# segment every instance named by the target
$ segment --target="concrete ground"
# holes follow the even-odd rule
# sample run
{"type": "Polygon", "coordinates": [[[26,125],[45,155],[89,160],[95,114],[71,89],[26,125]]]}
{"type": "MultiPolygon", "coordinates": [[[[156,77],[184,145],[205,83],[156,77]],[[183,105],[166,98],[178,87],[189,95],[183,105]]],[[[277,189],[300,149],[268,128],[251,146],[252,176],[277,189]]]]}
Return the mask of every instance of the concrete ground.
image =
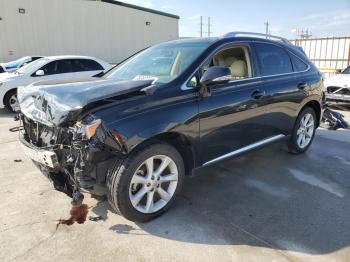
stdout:
{"type": "MultiPolygon", "coordinates": [[[[86,196],[86,202],[91,208],[88,215],[102,215],[105,220],[96,222],[88,221],[84,224],[68,226],[64,225],[56,226],[58,218],[69,218],[70,200],[64,194],[54,191],[50,183],[23,154],[16,139],[17,133],[12,133],[7,130],[15,125],[10,114],[0,110],[0,261],[218,261],[350,261],[350,131],[331,131],[319,129],[313,145],[306,154],[297,156],[288,154],[283,144],[276,144],[236,159],[231,160],[201,171],[201,175],[185,179],[183,192],[174,205],[165,215],[149,223],[135,224],[111,212],[107,202],[99,202],[86,196]]],[[[346,117],[350,121],[350,113],[346,117]]]]}

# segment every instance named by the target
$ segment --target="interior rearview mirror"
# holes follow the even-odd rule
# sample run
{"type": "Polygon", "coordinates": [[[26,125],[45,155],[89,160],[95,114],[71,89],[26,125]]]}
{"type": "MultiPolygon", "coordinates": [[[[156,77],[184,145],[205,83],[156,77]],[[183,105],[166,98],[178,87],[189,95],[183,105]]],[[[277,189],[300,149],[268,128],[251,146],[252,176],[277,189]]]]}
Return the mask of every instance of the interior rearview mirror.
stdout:
{"type": "Polygon", "coordinates": [[[38,70],[37,72],[36,70],[35,76],[44,76],[45,74],[43,70],[38,70]]]}
{"type": "Polygon", "coordinates": [[[230,81],[231,77],[231,71],[228,67],[214,66],[213,67],[209,67],[205,72],[200,80],[200,84],[203,86],[208,86],[210,85],[224,83],[230,81]]]}

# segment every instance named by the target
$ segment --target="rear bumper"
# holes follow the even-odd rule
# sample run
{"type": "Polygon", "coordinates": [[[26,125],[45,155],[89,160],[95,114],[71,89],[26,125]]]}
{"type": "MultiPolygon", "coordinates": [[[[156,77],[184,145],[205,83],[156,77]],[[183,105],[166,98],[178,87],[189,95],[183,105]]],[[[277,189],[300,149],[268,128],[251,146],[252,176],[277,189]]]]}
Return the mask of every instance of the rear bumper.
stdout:
{"type": "Polygon", "coordinates": [[[19,137],[19,139],[21,143],[22,148],[25,154],[31,159],[36,162],[49,168],[54,169],[58,167],[59,163],[58,158],[55,152],[48,150],[43,149],[36,147],[25,140],[23,133],[24,132],[20,132],[19,137]]]}

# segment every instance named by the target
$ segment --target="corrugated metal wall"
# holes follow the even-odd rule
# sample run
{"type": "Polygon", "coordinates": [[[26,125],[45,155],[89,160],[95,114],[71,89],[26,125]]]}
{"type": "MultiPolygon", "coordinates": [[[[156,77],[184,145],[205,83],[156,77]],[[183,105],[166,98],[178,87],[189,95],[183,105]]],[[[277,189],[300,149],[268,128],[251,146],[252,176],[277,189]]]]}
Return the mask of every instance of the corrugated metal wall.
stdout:
{"type": "Polygon", "coordinates": [[[321,71],[330,72],[343,69],[350,65],[350,37],[328,37],[326,38],[300,39],[292,40],[291,42],[296,45],[302,47],[305,52],[312,61],[318,66],[321,71]]]}
{"type": "Polygon", "coordinates": [[[28,55],[88,55],[98,57],[112,63],[118,62],[139,50],[157,43],[178,38],[178,19],[173,18],[139,10],[98,1],[76,0],[0,0],[0,62],[4,62],[28,55]],[[20,14],[19,8],[25,9],[25,14],[20,14]],[[146,22],[151,22],[150,26],[146,26],[146,22]]]}

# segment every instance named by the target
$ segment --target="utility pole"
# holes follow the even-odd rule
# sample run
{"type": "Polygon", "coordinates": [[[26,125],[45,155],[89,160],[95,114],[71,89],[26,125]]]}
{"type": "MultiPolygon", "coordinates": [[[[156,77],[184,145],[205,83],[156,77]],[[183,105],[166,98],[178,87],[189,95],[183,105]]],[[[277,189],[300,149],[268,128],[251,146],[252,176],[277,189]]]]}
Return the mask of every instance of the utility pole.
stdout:
{"type": "Polygon", "coordinates": [[[210,22],[211,18],[209,17],[208,17],[208,37],[210,37],[211,33],[211,20],[210,22]]]}
{"type": "Polygon", "coordinates": [[[269,23],[267,20],[264,24],[266,28],[266,38],[268,38],[269,32],[269,23]]]}
{"type": "Polygon", "coordinates": [[[210,37],[212,33],[211,30],[211,26],[212,26],[211,22],[211,18],[209,16],[208,19],[208,24],[204,24],[203,21],[203,16],[200,16],[200,37],[202,38],[204,34],[207,34],[209,38],[210,37]],[[207,26],[207,29],[208,31],[203,30],[204,25],[205,26],[207,26]]]}
{"type": "Polygon", "coordinates": [[[298,36],[302,39],[308,39],[312,37],[312,35],[311,30],[310,32],[308,28],[306,28],[305,32],[304,29],[302,29],[300,35],[299,33],[299,29],[298,32],[298,36]]]}

